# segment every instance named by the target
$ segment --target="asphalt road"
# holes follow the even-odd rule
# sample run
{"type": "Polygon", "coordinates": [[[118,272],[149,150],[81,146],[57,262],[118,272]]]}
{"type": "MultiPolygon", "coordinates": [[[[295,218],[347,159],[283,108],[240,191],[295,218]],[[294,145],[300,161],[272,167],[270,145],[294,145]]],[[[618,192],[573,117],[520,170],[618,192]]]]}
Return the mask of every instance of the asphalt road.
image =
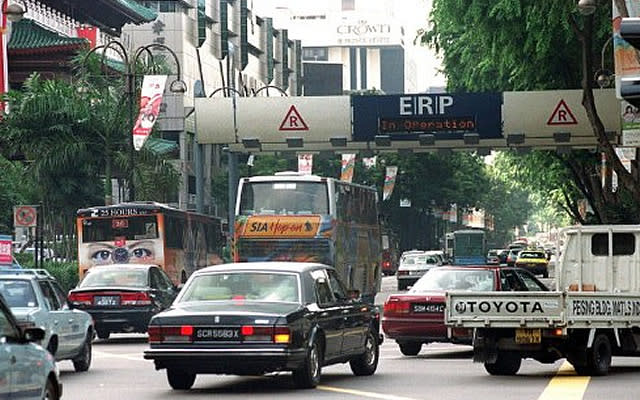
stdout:
{"type": "MultiPolygon", "coordinates": [[[[610,376],[598,378],[577,377],[569,364],[562,361],[547,365],[531,360],[525,360],[517,377],[496,377],[488,375],[481,364],[474,364],[471,359],[471,347],[446,344],[432,344],[425,346],[417,357],[404,357],[393,342],[387,339],[381,349],[381,359],[377,373],[370,377],[354,377],[347,364],[323,368],[322,383],[316,390],[298,390],[293,387],[288,373],[276,374],[265,377],[248,377],[199,375],[193,389],[187,392],[173,391],[167,384],[164,371],[155,371],[152,363],[141,358],[146,345],[146,335],[113,335],[111,340],[94,342],[94,363],[87,373],[75,373],[70,361],[59,363],[64,389],[64,399],[85,400],[209,399],[213,397],[225,399],[298,399],[302,398],[407,400],[416,399],[448,400],[452,399],[499,400],[570,400],[579,399],[592,400],[608,398],[617,400],[638,399],[636,390],[640,388],[640,358],[614,358],[610,376]]],[[[395,277],[386,277],[383,281],[383,290],[376,300],[380,304],[389,293],[395,292],[395,277]]]]}

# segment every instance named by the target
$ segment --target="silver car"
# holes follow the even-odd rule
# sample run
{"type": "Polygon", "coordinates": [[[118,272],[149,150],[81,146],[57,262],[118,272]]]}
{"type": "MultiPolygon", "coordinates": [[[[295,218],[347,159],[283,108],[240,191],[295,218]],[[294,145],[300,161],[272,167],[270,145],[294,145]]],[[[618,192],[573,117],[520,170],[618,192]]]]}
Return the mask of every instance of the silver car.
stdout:
{"type": "Polygon", "coordinates": [[[442,263],[438,257],[432,254],[430,255],[423,252],[422,254],[409,254],[402,257],[400,263],[397,273],[397,285],[398,290],[405,290],[407,287],[412,285],[431,268],[442,265],[442,263]]]}
{"type": "Polygon", "coordinates": [[[43,339],[45,334],[44,330],[40,328],[20,328],[10,310],[0,295],[0,399],[13,399],[38,400],[44,399],[53,400],[59,400],[62,394],[62,386],[60,382],[58,370],[52,355],[36,343],[43,339]]]}
{"type": "Polygon", "coordinates": [[[54,356],[57,361],[68,359],[72,360],[75,370],[79,372],[87,371],[90,367],[92,356],[93,323],[90,315],[84,311],[72,309],[68,306],[65,294],[55,279],[44,271],[24,269],[25,270],[10,270],[0,271],[0,293],[4,298],[19,324],[26,327],[42,327],[46,332],[41,344],[54,356]]]}

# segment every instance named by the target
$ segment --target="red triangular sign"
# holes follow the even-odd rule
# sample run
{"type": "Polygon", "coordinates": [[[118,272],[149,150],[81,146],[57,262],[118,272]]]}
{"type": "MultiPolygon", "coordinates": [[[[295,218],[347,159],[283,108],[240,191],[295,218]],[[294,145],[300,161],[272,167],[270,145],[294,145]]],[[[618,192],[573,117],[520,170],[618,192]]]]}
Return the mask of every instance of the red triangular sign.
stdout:
{"type": "Polygon", "coordinates": [[[578,124],[577,120],[566,103],[562,98],[555,108],[553,112],[547,121],[547,125],[574,125],[578,124]]]}
{"type": "Polygon", "coordinates": [[[306,123],[294,105],[291,105],[286,115],[280,125],[279,130],[282,131],[308,131],[309,129],[306,123]]]}

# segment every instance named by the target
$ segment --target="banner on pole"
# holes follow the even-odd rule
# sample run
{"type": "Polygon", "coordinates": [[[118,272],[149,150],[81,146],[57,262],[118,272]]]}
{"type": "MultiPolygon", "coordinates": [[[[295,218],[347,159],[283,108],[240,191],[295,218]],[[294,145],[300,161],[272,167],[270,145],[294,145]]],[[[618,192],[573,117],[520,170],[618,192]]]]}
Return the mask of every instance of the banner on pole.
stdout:
{"type": "Polygon", "coordinates": [[[342,161],[341,163],[342,167],[341,172],[341,176],[340,180],[345,181],[351,183],[354,175],[355,160],[356,154],[342,154],[342,161]]]}
{"type": "Polygon", "coordinates": [[[377,163],[377,156],[372,156],[374,157],[364,157],[363,160],[363,164],[366,169],[369,169],[375,167],[377,163]]]}
{"type": "Polygon", "coordinates": [[[396,166],[387,166],[386,169],[385,179],[383,189],[383,201],[390,198],[394,188],[398,167],[396,166]]]}
{"type": "Polygon", "coordinates": [[[312,173],[313,158],[313,154],[309,153],[301,153],[303,154],[298,154],[298,172],[305,175],[311,175],[312,173]]]}
{"type": "Polygon", "coordinates": [[[143,81],[141,92],[140,108],[138,117],[133,128],[133,142],[135,150],[139,151],[142,147],[150,134],[159,114],[166,82],[168,75],[145,75],[143,81]]]}
{"type": "Polygon", "coordinates": [[[13,265],[12,246],[12,237],[8,235],[0,235],[0,265],[13,265]]]}

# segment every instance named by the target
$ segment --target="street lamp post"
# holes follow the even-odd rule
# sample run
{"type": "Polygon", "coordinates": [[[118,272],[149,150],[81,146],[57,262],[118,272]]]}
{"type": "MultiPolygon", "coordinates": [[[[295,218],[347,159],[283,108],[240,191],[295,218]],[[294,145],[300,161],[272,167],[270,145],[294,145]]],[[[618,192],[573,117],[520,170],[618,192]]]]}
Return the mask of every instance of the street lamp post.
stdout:
{"type": "Polygon", "coordinates": [[[110,40],[107,44],[94,47],[85,57],[82,64],[85,65],[90,55],[101,49],[102,52],[100,60],[101,70],[106,72],[107,51],[111,50],[115,51],[120,57],[124,64],[124,71],[119,71],[113,68],[112,69],[124,77],[126,84],[125,92],[127,97],[129,114],[129,125],[130,129],[129,138],[129,180],[128,184],[129,194],[129,201],[135,201],[135,185],[134,181],[135,169],[135,152],[133,134],[133,129],[135,122],[135,107],[134,100],[136,93],[136,78],[139,76],[144,76],[144,73],[138,73],[136,69],[141,55],[145,54],[155,73],[156,66],[153,61],[153,50],[167,51],[173,57],[176,68],[176,78],[171,83],[169,87],[170,91],[174,93],[184,93],[188,90],[186,84],[181,78],[181,67],[177,56],[174,51],[164,44],[154,43],[138,47],[133,52],[132,58],[126,48],[122,43],[116,40],[110,40]]]}

